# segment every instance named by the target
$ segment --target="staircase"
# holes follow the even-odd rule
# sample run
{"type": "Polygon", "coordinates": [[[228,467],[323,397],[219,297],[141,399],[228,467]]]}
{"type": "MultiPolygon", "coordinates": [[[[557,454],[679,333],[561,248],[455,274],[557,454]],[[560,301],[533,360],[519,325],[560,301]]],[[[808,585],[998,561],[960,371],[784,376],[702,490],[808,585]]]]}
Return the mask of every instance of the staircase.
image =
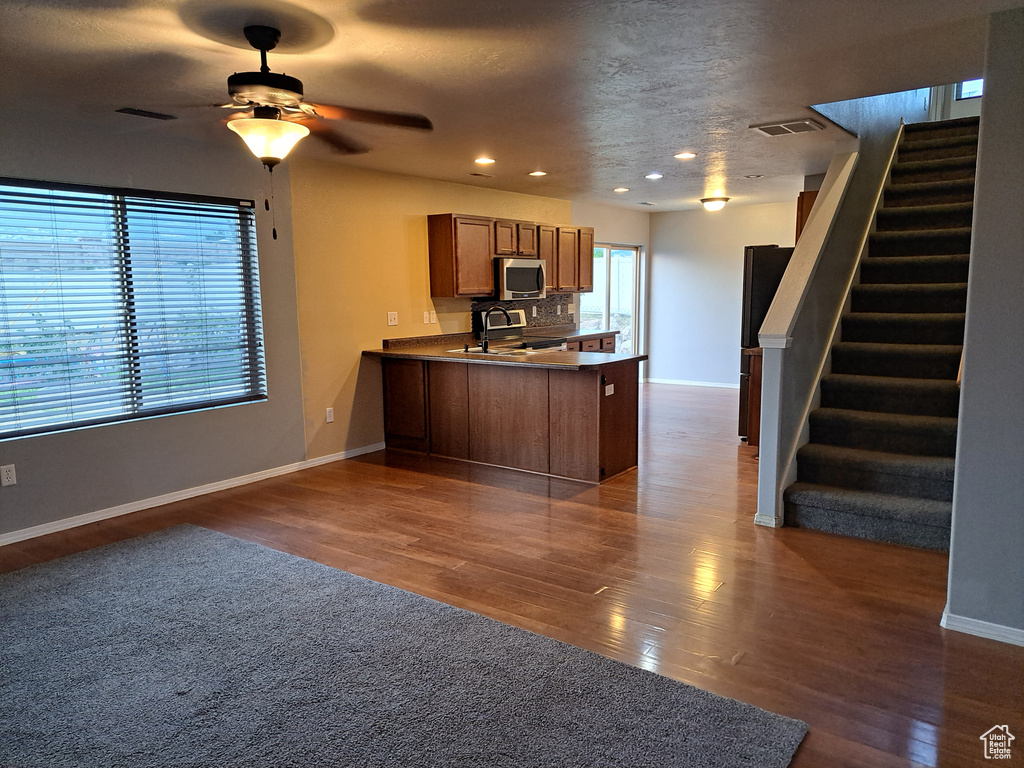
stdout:
{"type": "Polygon", "coordinates": [[[798,480],[784,494],[786,524],[852,536],[944,551],[949,545],[959,391],[957,380],[963,342],[979,119],[969,118],[906,126],[860,272],[861,280],[852,290],[850,311],[842,317],[841,341],[833,345],[831,371],[821,379],[821,406],[810,414],[810,442],[797,452],[798,480]]]}

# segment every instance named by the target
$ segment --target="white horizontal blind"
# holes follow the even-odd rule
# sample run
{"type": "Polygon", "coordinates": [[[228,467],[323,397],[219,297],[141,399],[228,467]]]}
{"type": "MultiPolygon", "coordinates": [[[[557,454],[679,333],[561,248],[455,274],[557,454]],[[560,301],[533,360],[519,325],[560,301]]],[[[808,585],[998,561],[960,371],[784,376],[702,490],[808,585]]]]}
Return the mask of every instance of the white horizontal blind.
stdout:
{"type": "Polygon", "coordinates": [[[0,437],[11,437],[98,423],[262,399],[266,396],[253,209],[251,203],[0,180],[0,437]]]}

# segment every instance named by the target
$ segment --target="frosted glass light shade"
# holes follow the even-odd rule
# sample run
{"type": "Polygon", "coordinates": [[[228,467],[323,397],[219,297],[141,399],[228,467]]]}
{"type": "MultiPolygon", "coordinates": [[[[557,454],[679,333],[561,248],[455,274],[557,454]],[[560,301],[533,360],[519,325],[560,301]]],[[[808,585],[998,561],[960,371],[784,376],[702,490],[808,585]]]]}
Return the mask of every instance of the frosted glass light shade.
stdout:
{"type": "Polygon", "coordinates": [[[234,119],[226,123],[228,127],[242,138],[252,153],[266,165],[271,168],[285,158],[299,140],[309,135],[309,129],[301,124],[277,119],[253,118],[234,119]]]}
{"type": "Polygon", "coordinates": [[[718,211],[724,208],[725,204],[729,201],[730,198],[724,197],[720,197],[716,198],[704,198],[700,200],[706,211],[718,211]]]}

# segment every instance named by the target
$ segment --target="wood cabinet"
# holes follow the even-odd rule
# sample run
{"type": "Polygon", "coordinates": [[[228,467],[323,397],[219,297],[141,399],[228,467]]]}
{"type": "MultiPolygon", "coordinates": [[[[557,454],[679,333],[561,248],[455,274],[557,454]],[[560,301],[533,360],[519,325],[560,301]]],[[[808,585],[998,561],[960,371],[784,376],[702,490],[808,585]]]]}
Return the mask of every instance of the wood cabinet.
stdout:
{"type": "Polygon", "coordinates": [[[389,447],[525,470],[598,483],[637,465],[638,386],[638,358],[616,361],[590,369],[566,370],[527,366],[510,366],[382,357],[386,442],[389,447]]]}
{"type": "Polygon", "coordinates": [[[593,292],[593,260],[594,238],[594,229],[589,227],[580,227],[579,231],[578,250],[577,285],[579,292],[593,292]]]}
{"type": "Polygon", "coordinates": [[[494,256],[507,256],[539,258],[545,261],[546,289],[549,293],[593,291],[593,255],[594,229],[587,227],[560,227],[532,222],[488,218],[458,214],[435,214],[427,216],[431,295],[437,297],[475,297],[494,296],[495,290],[494,256]]]}
{"type": "Polygon", "coordinates": [[[798,196],[797,207],[796,230],[796,241],[798,241],[808,220],[819,190],[801,191],[798,196]]]}
{"type": "Polygon", "coordinates": [[[538,225],[537,230],[537,249],[538,257],[545,262],[546,292],[555,292],[557,265],[557,232],[558,228],[552,225],[538,225]]]}
{"type": "Polygon", "coordinates": [[[503,220],[496,220],[494,224],[495,230],[495,255],[533,257],[537,257],[537,224],[530,222],[503,220]]]}
{"type": "Polygon", "coordinates": [[[555,279],[555,290],[562,292],[578,290],[578,272],[579,230],[575,227],[557,227],[555,279]]]}
{"type": "Polygon", "coordinates": [[[586,352],[597,352],[614,353],[616,345],[615,338],[615,333],[588,339],[567,342],[567,351],[586,352]]]}
{"type": "Polygon", "coordinates": [[[492,219],[452,214],[428,215],[428,237],[431,295],[444,297],[467,296],[486,296],[494,294],[494,231],[492,219]]]}

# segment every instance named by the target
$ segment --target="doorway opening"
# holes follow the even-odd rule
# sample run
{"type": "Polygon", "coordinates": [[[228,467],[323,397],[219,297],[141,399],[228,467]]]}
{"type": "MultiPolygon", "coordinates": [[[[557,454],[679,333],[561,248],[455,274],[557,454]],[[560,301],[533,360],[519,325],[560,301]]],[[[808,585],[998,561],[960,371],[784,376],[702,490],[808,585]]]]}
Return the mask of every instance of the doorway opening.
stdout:
{"type": "Polygon", "coordinates": [[[618,330],[615,352],[636,354],[639,348],[640,306],[640,247],[603,244],[594,245],[593,292],[580,294],[580,330],[618,330]]]}

